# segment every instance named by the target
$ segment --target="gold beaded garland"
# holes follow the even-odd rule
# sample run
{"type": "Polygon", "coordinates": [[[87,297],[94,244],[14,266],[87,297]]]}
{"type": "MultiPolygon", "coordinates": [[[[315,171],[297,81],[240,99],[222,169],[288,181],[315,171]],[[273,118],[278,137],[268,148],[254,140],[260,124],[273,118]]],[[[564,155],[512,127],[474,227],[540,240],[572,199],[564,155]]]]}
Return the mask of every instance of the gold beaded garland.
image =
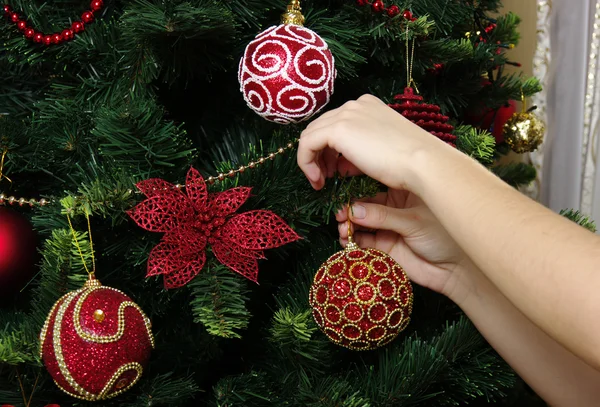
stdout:
{"type": "MultiPolygon", "coordinates": [[[[267,159],[273,160],[278,155],[284,154],[287,150],[291,150],[298,141],[296,139],[295,142],[290,142],[284,147],[278,148],[276,152],[271,153],[264,157],[259,158],[256,162],[252,161],[247,165],[241,166],[237,169],[229,170],[226,174],[222,173],[215,177],[211,176],[207,178],[207,182],[212,185],[217,181],[223,181],[227,178],[234,178],[238,173],[243,173],[248,169],[254,169],[258,165],[264,164],[267,159]]],[[[8,204],[13,205],[17,204],[20,206],[28,205],[31,207],[42,207],[56,202],[53,200],[48,200],[44,198],[38,200],[33,198],[29,199],[22,197],[7,196],[0,192],[0,206],[8,204]]],[[[181,189],[185,187],[177,183],[176,188],[181,189]]],[[[133,193],[135,192],[131,189],[127,191],[133,193]]],[[[136,190],[135,193],[139,193],[136,190]]]]}

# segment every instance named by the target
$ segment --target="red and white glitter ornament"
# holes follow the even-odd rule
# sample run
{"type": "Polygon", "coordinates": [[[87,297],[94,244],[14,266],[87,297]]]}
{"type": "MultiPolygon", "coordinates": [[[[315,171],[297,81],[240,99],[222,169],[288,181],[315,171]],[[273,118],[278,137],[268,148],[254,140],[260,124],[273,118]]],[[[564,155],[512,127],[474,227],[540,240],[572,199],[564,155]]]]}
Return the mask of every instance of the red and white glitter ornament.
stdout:
{"type": "Polygon", "coordinates": [[[392,108],[412,122],[427,131],[449,144],[456,147],[456,143],[457,137],[452,134],[454,127],[448,123],[449,117],[442,114],[440,106],[423,103],[424,97],[415,94],[413,88],[407,86],[403,94],[395,95],[394,100],[398,102],[388,105],[392,108]]]}
{"type": "Polygon", "coordinates": [[[334,89],[334,81],[336,74],[334,58],[325,41],[313,31],[303,27],[304,19],[300,11],[299,0],[291,0],[287,13],[282,16],[282,25],[273,26],[261,33],[247,46],[239,66],[238,78],[244,98],[250,108],[267,120],[283,124],[297,123],[308,119],[321,110],[329,101],[334,89]]]}
{"type": "Polygon", "coordinates": [[[353,350],[372,350],[390,343],[409,324],[413,301],[412,286],[401,266],[386,253],[373,248],[361,249],[351,240],[346,249],[335,254],[326,261],[317,272],[309,296],[309,302],[312,308],[315,321],[322,331],[335,343],[353,350]]]}
{"type": "Polygon", "coordinates": [[[48,371],[59,388],[71,396],[89,401],[102,400],[117,396],[132,387],[140,378],[154,344],[150,321],[138,305],[122,292],[113,288],[103,286],[92,276],[83,288],[66,294],[55,303],[42,329],[40,336],[40,355],[48,371]]]}

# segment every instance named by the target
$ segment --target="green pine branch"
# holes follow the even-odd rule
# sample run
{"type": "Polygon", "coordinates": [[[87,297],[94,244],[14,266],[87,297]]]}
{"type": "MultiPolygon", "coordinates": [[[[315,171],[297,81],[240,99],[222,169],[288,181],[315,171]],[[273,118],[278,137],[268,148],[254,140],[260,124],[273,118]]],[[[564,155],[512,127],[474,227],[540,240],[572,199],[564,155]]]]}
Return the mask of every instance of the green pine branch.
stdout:
{"type": "Polygon", "coordinates": [[[192,299],[190,303],[194,317],[194,322],[202,323],[210,334],[226,338],[241,338],[242,332],[247,328],[251,315],[246,306],[249,289],[247,281],[233,272],[228,268],[213,261],[209,261],[197,278],[189,284],[192,299]]]}
{"type": "Polygon", "coordinates": [[[581,213],[580,211],[572,209],[567,210],[561,210],[559,215],[563,216],[572,221],[587,229],[593,233],[596,233],[597,229],[595,221],[589,217],[581,213]]]}

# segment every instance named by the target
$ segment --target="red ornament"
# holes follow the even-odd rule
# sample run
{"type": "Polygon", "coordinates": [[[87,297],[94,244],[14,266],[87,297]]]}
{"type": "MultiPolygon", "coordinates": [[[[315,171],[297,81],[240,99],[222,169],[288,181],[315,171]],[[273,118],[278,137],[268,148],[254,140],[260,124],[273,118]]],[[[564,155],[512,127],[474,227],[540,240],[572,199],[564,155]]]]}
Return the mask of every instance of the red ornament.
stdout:
{"type": "Polygon", "coordinates": [[[360,6],[365,6],[369,4],[368,1],[369,0],[357,0],[357,4],[360,6]]]}
{"type": "Polygon", "coordinates": [[[406,10],[403,13],[403,17],[407,20],[413,21],[413,16],[411,12],[412,11],[406,10]]]}
{"type": "Polygon", "coordinates": [[[73,39],[74,37],[74,33],[73,31],[69,29],[66,29],[62,31],[61,36],[64,41],[69,41],[73,39]]]}
{"type": "Polygon", "coordinates": [[[468,116],[466,121],[470,124],[488,131],[492,133],[498,144],[504,142],[503,128],[506,123],[517,111],[517,102],[511,99],[507,104],[496,110],[490,109],[485,109],[484,112],[477,115],[472,115],[468,116]]]}
{"type": "Polygon", "coordinates": [[[60,405],[56,404],[49,404],[44,407],[60,407],[60,405]]]}
{"type": "MultiPolygon", "coordinates": [[[[16,25],[19,30],[23,32],[25,37],[29,39],[33,39],[35,43],[44,43],[45,45],[58,44],[64,41],[68,41],[72,39],[71,33],[79,33],[84,31],[84,26],[82,22],[74,22],[71,27],[71,29],[67,28],[60,33],[56,33],[44,36],[44,34],[37,35],[35,30],[29,28],[25,20],[21,20],[18,13],[12,11],[12,8],[8,4],[3,6],[4,13],[9,16],[10,20],[16,25]]],[[[92,11],[85,11],[82,15],[83,22],[90,23],[94,21],[95,17],[93,12],[101,10],[104,5],[102,0],[93,0],[90,5],[92,11]]]]}
{"type": "Polygon", "coordinates": [[[317,272],[309,296],[309,302],[312,308],[315,321],[322,331],[335,343],[353,350],[371,350],[388,344],[409,324],[413,301],[412,286],[401,266],[387,254],[375,249],[361,249],[352,242],[346,249],[335,254],[326,261],[317,272]]]}
{"type": "Polygon", "coordinates": [[[238,77],[245,100],[250,108],[267,120],[283,124],[297,123],[308,119],[321,110],[329,101],[334,89],[334,81],[336,74],[334,58],[325,41],[313,31],[301,26],[290,24],[284,24],[268,28],[249,43],[240,62],[238,77]]]}
{"type": "Polygon", "coordinates": [[[387,13],[389,17],[394,17],[400,14],[400,10],[398,6],[397,5],[393,5],[388,8],[387,13]]]}
{"type": "Polygon", "coordinates": [[[40,334],[40,355],[48,371],[60,389],[74,397],[90,401],[102,400],[116,396],[131,388],[140,378],[154,344],[150,321],[138,305],[133,302],[127,295],[116,289],[102,286],[97,280],[91,278],[83,288],[66,294],[55,303],[47,318],[40,334]]]}
{"type": "Polygon", "coordinates": [[[373,11],[378,12],[382,12],[385,8],[385,6],[382,0],[376,0],[372,3],[372,7],[373,11]]]}
{"type": "Polygon", "coordinates": [[[79,21],[73,22],[71,29],[72,29],[74,33],[80,33],[84,31],[85,27],[84,28],[84,23],[79,21]]]}
{"type": "Polygon", "coordinates": [[[150,179],[137,184],[138,189],[148,197],[129,212],[130,217],[141,227],[149,231],[165,233],[160,244],[153,249],[149,256],[147,277],[163,274],[165,289],[176,288],[186,285],[201,271],[206,261],[206,246],[210,245],[217,260],[234,271],[255,282],[258,277],[258,259],[264,258],[264,250],[281,246],[299,239],[298,235],[278,216],[270,211],[258,210],[234,214],[249,197],[251,189],[245,187],[235,188],[219,193],[208,193],[206,183],[198,171],[191,167],[187,176],[185,194],[173,185],[161,179],[150,179]]]}
{"type": "Polygon", "coordinates": [[[93,22],[94,20],[94,15],[92,12],[88,11],[87,11],[82,14],[81,19],[84,23],[88,24],[93,22]]]}
{"type": "Polygon", "coordinates": [[[8,208],[0,207],[0,301],[12,299],[16,293],[22,289],[29,280],[33,277],[37,260],[37,252],[36,250],[37,238],[30,222],[23,216],[17,212],[8,208]]]}
{"type": "Polygon", "coordinates": [[[401,103],[389,104],[389,106],[401,114],[412,122],[416,124],[442,140],[455,147],[457,137],[452,134],[454,127],[448,123],[450,117],[441,114],[441,108],[436,105],[427,104],[423,103],[423,96],[415,95],[413,88],[407,87],[402,95],[395,95],[394,99],[401,103]]]}
{"type": "Polygon", "coordinates": [[[91,3],[90,7],[93,12],[96,12],[102,9],[104,5],[102,0],[93,0],[91,3]]]}

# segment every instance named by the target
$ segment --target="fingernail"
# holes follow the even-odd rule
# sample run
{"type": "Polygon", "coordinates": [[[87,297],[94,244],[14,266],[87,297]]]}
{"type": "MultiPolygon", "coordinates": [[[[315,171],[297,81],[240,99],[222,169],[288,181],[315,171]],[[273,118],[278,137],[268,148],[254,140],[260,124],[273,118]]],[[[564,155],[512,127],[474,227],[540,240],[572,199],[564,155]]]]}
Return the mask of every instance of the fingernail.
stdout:
{"type": "Polygon", "coordinates": [[[353,205],[352,208],[352,217],[358,219],[364,219],[366,216],[366,209],[364,206],[360,205],[353,205]]]}

